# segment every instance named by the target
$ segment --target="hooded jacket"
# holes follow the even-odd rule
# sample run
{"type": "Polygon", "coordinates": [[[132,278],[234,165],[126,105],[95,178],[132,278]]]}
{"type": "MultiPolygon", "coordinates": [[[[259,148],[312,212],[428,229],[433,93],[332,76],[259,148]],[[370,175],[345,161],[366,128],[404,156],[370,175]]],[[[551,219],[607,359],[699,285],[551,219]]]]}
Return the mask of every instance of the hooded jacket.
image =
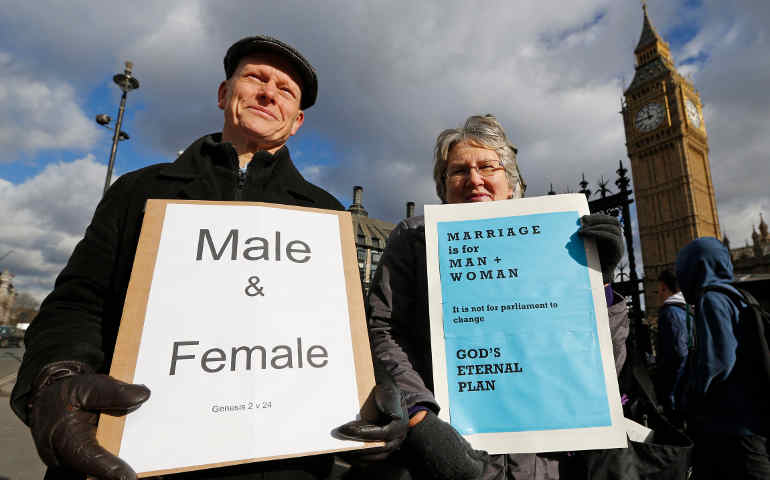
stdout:
{"type": "Polygon", "coordinates": [[[691,398],[687,402],[688,413],[694,416],[696,431],[739,435],[768,435],[769,399],[758,396],[758,382],[752,376],[752,367],[741,357],[738,331],[740,318],[740,310],[745,304],[737,305],[724,293],[704,290],[707,286],[722,285],[732,289],[733,269],[728,249],[717,238],[705,237],[694,240],[679,252],[676,262],[676,275],[686,301],[695,305],[695,358],[693,362],[691,398]]]}
{"type": "Polygon", "coordinates": [[[689,334],[687,322],[687,307],[682,292],[677,292],[666,299],[658,314],[658,357],[660,384],[661,391],[660,396],[665,406],[670,409],[677,410],[681,407],[677,393],[685,371],[688,353],[688,340],[689,334]]]}

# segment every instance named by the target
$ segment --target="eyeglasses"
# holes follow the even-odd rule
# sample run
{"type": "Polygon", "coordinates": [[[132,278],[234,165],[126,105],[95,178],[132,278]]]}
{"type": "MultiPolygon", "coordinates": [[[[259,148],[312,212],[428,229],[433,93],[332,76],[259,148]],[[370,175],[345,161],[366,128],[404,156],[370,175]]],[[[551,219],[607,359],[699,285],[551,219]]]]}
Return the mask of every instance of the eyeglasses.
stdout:
{"type": "Polygon", "coordinates": [[[482,162],[475,166],[461,165],[456,165],[449,168],[446,173],[447,178],[451,181],[459,182],[469,177],[472,170],[476,170],[480,176],[487,178],[493,176],[498,172],[504,170],[504,168],[499,162],[491,161],[486,162],[482,162]]]}

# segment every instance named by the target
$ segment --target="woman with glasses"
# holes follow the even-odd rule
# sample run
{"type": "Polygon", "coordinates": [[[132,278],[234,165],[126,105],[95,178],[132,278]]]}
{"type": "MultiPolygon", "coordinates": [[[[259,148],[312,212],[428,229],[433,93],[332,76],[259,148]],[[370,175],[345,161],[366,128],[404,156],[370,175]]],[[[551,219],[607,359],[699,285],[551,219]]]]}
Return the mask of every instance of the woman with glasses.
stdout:
{"type": "MultiPolygon", "coordinates": [[[[518,454],[490,456],[472,449],[450,425],[435,416],[440,407],[433,396],[430,344],[424,218],[417,216],[403,220],[391,234],[367,299],[367,315],[373,356],[391,373],[401,391],[410,426],[405,443],[388,461],[408,466],[412,478],[559,479],[561,454],[518,454]]],[[[445,130],[438,136],[434,152],[434,179],[438,196],[445,203],[459,203],[493,201],[523,197],[526,186],[521,177],[516,159],[517,151],[494,116],[470,116],[461,128],[445,130]]],[[[596,238],[605,284],[609,283],[614,270],[623,253],[622,234],[616,219],[602,215],[583,216],[582,235],[596,238]]],[[[618,372],[625,359],[625,340],[629,332],[626,302],[607,287],[610,323],[618,372]]]]}

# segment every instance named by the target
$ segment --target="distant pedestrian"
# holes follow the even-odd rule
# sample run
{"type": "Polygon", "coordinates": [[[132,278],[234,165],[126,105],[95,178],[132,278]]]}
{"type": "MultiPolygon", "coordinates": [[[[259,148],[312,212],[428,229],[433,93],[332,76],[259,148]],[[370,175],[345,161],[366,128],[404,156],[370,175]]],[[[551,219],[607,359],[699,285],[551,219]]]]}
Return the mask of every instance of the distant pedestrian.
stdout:
{"type": "Polygon", "coordinates": [[[675,274],[669,270],[663,270],[659,276],[659,298],[662,304],[658,314],[657,359],[658,394],[659,401],[667,411],[670,417],[678,417],[678,412],[681,408],[678,392],[682,382],[687,362],[689,333],[690,329],[687,322],[691,321],[684,298],[679,288],[675,274]]]}
{"type": "Polygon", "coordinates": [[[740,310],[747,306],[714,288],[722,288],[738,293],[731,283],[733,279],[733,268],[727,248],[714,237],[699,238],[687,245],[679,252],[676,263],[676,274],[686,301],[695,305],[695,358],[689,362],[692,368],[691,389],[686,401],[690,422],[690,429],[695,441],[695,470],[698,480],[711,479],[770,479],[770,458],[768,454],[768,435],[770,431],[770,402],[764,389],[764,373],[747,359],[746,351],[741,349],[746,340],[740,336],[740,310]]]}

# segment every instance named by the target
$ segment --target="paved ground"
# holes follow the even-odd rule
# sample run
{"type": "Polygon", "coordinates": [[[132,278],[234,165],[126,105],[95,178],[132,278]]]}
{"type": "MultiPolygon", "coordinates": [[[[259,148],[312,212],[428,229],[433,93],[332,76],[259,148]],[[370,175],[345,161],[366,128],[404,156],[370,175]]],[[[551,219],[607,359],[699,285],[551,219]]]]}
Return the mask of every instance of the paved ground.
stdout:
{"type": "Polygon", "coordinates": [[[27,428],[15,415],[12,411],[9,404],[9,395],[15,381],[15,374],[23,354],[23,348],[0,348],[0,480],[38,480],[43,478],[45,469],[37,454],[31,437],[27,428]]]}

